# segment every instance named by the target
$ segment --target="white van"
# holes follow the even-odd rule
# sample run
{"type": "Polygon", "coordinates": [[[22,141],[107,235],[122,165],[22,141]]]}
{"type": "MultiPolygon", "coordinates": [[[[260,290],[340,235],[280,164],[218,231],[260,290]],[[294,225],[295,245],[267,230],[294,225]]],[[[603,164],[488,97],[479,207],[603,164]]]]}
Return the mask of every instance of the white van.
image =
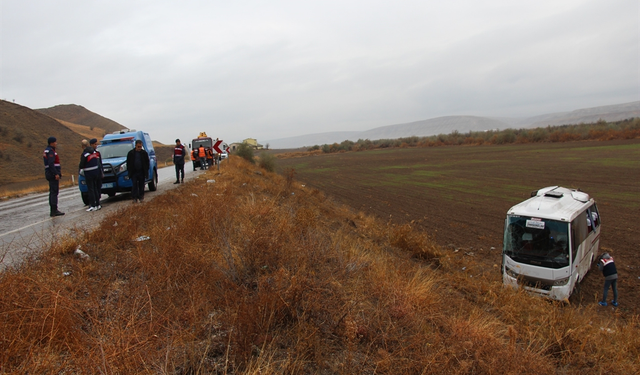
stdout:
{"type": "Polygon", "coordinates": [[[541,189],[532,193],[530,198],[514,206],[508,210],[505,222],[502,266],[503,284],[515,287],[520,285],[530,292],[558,300],[564,300],[569,297],[590,268],[598,252],[601,224],[599,213],[595,201],[586,193],[576,190],[555,186],[541,189]]]}

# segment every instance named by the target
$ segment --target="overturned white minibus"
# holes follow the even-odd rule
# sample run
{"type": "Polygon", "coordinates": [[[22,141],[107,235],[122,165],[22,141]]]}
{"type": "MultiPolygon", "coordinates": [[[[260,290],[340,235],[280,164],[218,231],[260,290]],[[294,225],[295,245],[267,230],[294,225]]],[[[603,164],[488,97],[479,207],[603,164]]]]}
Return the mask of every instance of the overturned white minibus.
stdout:
{"type": "Polygon", "coordinates": [[[502,268],[503,284],[516,287],[520,285],[529,291],[552,299],[563,300],[568,298],[588,271],[598,252],[601,221],[595,201],[586,193],[576,190],[555,186],[541,189],[532,193],[530,198],[514,206],[508,210],[505,223],[502,268]]]}

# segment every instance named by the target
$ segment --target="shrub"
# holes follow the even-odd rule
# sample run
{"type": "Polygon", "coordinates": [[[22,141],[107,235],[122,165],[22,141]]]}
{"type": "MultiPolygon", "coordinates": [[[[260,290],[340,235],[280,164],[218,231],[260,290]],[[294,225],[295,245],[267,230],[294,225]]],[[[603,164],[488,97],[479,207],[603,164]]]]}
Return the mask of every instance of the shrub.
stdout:
{"type": "Polygon", "coordinates": [[[425,137],[412,136],[395,139],[380,139],[372,141],[360,139],[356,142],[346,140],[340,143],[327,144],[314,146],[307,151],[321,150],[325,153],[333,153],[349,151],[358,151],[396,147],[429,147],[449,145],[472,145],[547,142],[565,142],[583,140],[595,140],[632,139],[640,136],[640,118],[632,118],[611,123],[601,120],[595,123],[585,124],[546,126],[533,129],[514,129],[479,131],[472,131],[462,134],[455,130],[449,134],[441,134],[425,137]]]}
{"type": "Polygon", "coordinates": [[[235,154],[246,160],[254,164],[255,164],[253,148],[248,144],[246,143],[241,143],[238,147],[235,154]]]}
{"type": "Polygon", "coordinates": [[[271,154],[266,152],[262,152],[259,157],[259,161],[258,165],[262,168],[266,170],[266,171],[273,172],[275,171],[275,161],[276,157],[271,154]]]}

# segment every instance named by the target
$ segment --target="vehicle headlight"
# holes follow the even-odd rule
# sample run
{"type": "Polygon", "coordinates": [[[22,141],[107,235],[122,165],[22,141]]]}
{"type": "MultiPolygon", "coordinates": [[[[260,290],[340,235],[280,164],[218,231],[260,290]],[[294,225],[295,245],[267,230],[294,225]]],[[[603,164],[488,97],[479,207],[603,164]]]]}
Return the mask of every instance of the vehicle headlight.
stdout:
{"type": "Polygon", "coordinates": [[[128,164],[124,163],[117,167],[116,168],[116,174],[119,174],[125,171],[127,171],[127,165],[128,164]]]}
{"type": "Polygon", "coordinates": [[[571,277],[567,277],[562,279],[556,280],[554,281],[553,286],[562,286],[567,284],[570,278],[571,277]]]}
{"type": "Polygon", "coordinates": [[[505,266],[505,271],[509,276],[517,279],[519,276],[520,275],[509,268],[505,266]]]}
{"type": "Polygon", "coordinates": [[[86,180],[81,180],[80,183],[82,185],[86,185],[86,180]]]}

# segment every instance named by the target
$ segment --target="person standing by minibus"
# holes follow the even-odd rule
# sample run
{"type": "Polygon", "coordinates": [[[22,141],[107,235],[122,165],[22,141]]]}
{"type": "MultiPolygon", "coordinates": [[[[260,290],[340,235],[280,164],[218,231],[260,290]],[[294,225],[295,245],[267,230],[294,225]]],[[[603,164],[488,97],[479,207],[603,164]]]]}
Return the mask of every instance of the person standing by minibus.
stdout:
{"type": "Polygon", "coordinates": [[[611,257],[609,253],[605,253],[600,257],[598,265],[599,270],[603,272],[603,275],[605,279],[603,294],[603,298],[598,304],[602,306],[607,306],[607,300],[606,302],[609,287],[611,287],[613,291],[614,297],[611,304],[616,307],[618,306],[618,298],[617,281],[618,277],[616,268],[613,257],[611,257]]]}

